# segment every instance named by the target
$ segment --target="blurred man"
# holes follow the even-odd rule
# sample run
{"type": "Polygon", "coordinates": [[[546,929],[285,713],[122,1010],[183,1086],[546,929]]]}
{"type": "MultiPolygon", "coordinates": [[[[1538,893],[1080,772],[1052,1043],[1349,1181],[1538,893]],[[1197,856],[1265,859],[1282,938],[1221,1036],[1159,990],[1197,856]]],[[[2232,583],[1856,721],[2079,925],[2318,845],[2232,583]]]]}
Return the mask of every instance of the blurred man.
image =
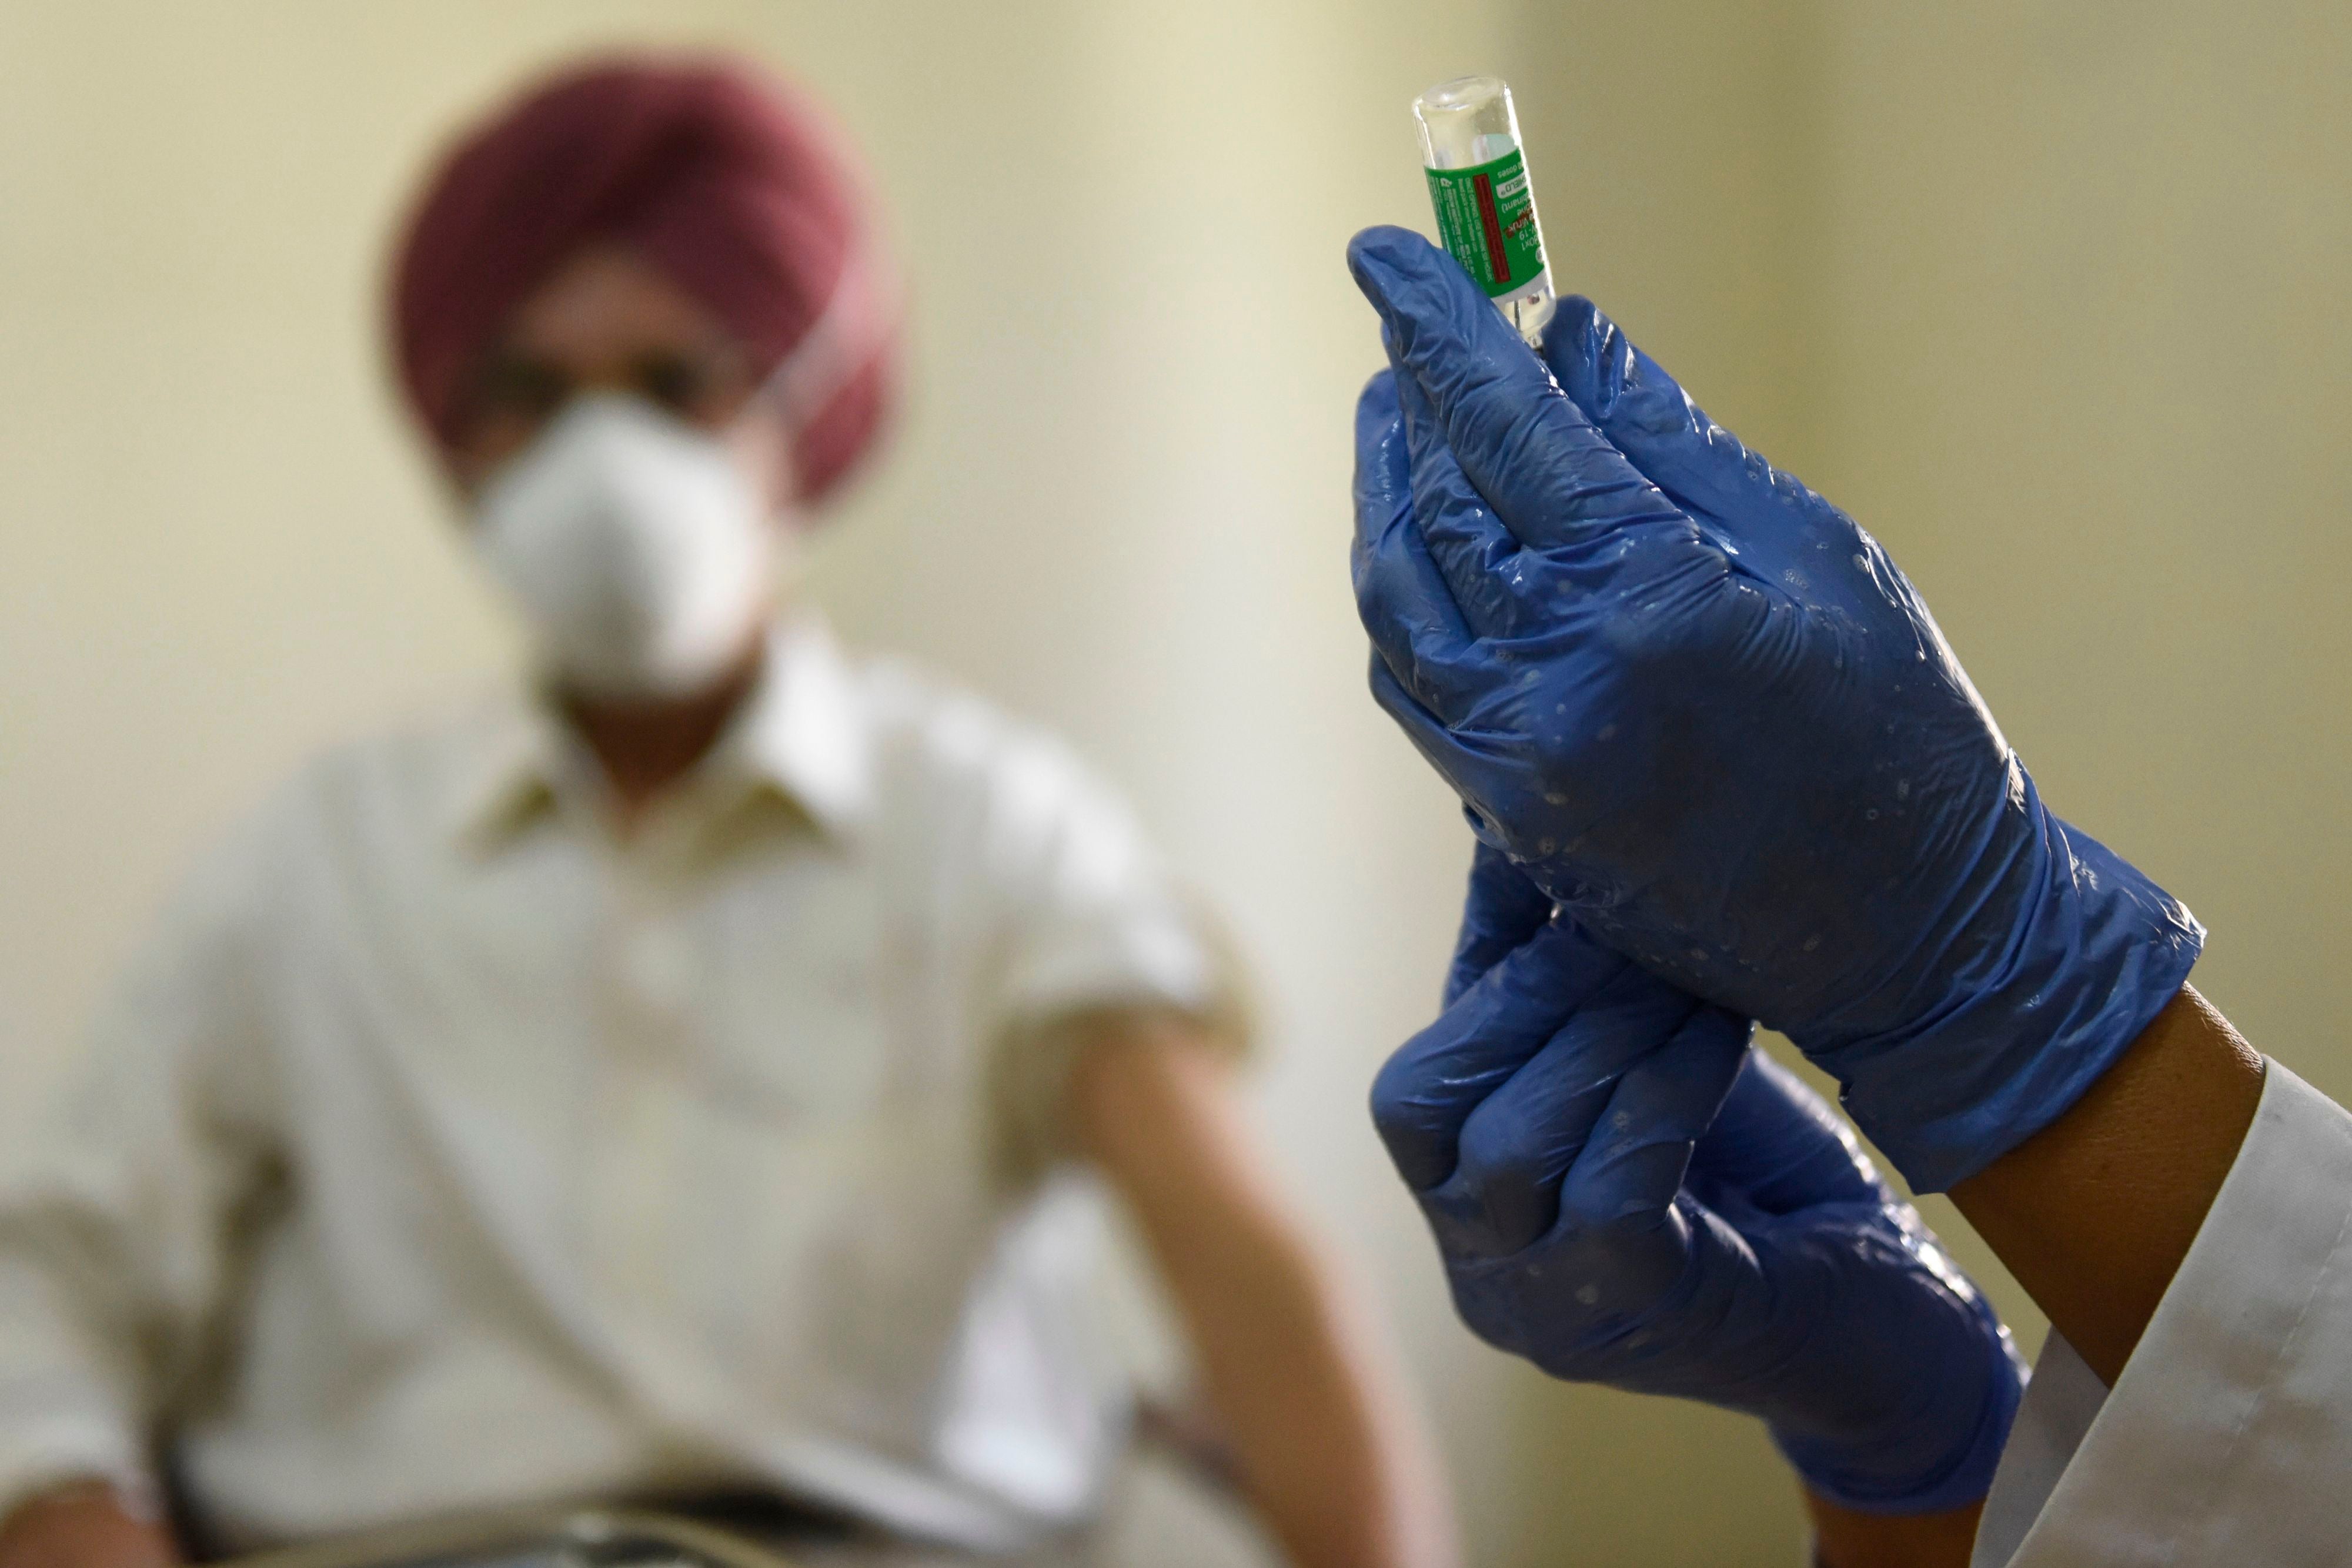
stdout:
{"type": "Polygon", "coordinates": [[[853,1561],[1083,1560],[1127,1434],[1128,1390],[1087,1328],[1097,1217],[1076,1162],[1090,1162],[1130,1207],[1181,1316],[1247,1498],[1300,1563],[1437,1564],[1452,1556],[1443,1492],[1363,1322],[1276,1193],[1235,1110],[1229,1077],[1244,1040],[1233,976],[1120,808],[1055,745],[906,671],[850,661],[811,616],[773,603],[796,532],[877,439],[894,370],[892,295],[856,179],[807,107],[723,64],[614,62],[572,71],[468,132],[427,185],[397,255],[392,320],[402,384],[467,514],[471,542],[530,629],[541,681],[453,722],[343,749],[311,766],[210,859],[169,913],[113,1009],[58,1138],[0,1189],[0,1567],[122,1568],[170,1560],[161,1455],[205,1541],[232,1550],[413,1516],[547,1498],[758,1495],[782,1533],[853,1561]]]}

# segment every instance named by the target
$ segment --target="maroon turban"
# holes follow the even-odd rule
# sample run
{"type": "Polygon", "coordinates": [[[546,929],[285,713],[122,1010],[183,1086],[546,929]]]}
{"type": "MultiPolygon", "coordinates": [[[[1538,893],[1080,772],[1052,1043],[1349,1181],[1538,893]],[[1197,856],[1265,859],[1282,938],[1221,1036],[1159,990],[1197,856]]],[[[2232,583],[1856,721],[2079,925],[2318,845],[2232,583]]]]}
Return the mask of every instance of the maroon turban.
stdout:
{"type": "Polygon", "coordinates": [[[396,255],[392,332],[404,390],[424,425],[445,449],[454,442],[467,377],[528,295],[584,243],[622,242],[714,311],[771,373],[791,433],[796,489],[803,503],[822,498],[875,441],[895,390],[896,301],[859,172],[810,104],[740,66],[720,60],[618,58],[593,61],[564,71],[466,131],[426,184],[396,255]]]}

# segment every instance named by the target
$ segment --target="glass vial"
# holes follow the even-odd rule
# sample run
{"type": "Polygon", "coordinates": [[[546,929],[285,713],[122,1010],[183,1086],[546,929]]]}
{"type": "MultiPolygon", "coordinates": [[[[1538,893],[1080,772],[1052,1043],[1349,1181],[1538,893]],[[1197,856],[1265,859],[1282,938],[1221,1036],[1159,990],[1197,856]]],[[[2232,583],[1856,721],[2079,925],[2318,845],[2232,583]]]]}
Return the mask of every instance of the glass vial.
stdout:
{"type": "Polygon", "coordinates": [[[1510,91],[1498,77],[1469,77],[1441,84],[1422,94],[1412,104],[1441,244],[1459,261],[1528,341],[1535,345],[1554,311],[1555,298],[1510,91]]]}

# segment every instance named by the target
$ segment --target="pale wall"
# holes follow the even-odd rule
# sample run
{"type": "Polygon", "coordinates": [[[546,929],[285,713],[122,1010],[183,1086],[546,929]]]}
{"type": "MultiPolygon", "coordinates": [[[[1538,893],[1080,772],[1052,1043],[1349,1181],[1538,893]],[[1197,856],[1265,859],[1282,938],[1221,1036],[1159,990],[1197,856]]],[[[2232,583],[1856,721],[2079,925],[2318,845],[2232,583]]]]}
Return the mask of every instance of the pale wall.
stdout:
{"type": "Polygon", "coordinates": [[[1402,106],[1428,80],[1497,66],[1518,80],[1549,233],[1570,285],[1594,294],[1742,433],[1854,509],[1912,569],[2053,800],[2166,876],[2218,929],[2202,978],[2263,1043],[2338,1094],[2352,1089],[2324,988],[2341,849],[2344,506],[2345,41],[2328,9],[2072,8],[1725,5],[1103,5],[126,4],[0,6],[0,1127],[45,1083],[138,925],[192,847],[320,742],[478,682],[511,653],[392,415],[375,359],[373,285],[388,215],[436,132],[523,67],[600,37],[688,36],[741,44],[824,89],[878,167],[913,281],[919,392],[899,449],[820,553],[814,589],[859,642],[908,648],[1068,733],[1134,796],[1171,852],[1231,914],[1266,970],[1276,1024],[1262,1108],[1288,1169],[1398,1322],[1443,1423],[1482,1563],[1783,1563],[1794,1560],[1787,1483],[1754,1429],[1728,1416],[1549,1385],[1466,1343],[1360,1110],[1371,1066],[1432,1005],[1465,844],[1444,799],[1368,704],[1344,579],[1346,407],[1377,350],[1337,256],[1360,221],[1426,221],[1402,106]]]}

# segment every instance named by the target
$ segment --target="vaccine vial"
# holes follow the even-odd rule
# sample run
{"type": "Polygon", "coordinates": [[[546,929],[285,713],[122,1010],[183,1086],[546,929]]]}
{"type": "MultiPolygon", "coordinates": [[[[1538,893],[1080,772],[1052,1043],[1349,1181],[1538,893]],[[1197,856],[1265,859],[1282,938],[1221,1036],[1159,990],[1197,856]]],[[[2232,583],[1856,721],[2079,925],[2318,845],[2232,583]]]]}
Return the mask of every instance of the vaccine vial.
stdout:
{"type": "Polygon", "coordinates": [[[1528,342],[1536,345],[1555,308],[1555,298],[1510,91],[1505,82],[1495,77],[1471,77],[1439,84],[1413,101],[1425,172],[1434,206],[1440,243],[1455,257],[1528,342]]]}

